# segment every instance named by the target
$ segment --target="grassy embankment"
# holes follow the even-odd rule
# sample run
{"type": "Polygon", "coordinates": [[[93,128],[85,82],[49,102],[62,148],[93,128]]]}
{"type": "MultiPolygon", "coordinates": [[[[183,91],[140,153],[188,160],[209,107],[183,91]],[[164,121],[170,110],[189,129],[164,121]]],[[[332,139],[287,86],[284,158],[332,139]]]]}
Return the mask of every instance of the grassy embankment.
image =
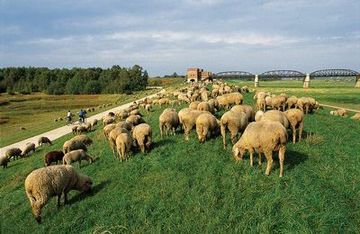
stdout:
{"type": "MultiPolygon", "coordinates": [[[[314,232],[329,233],[360,233],[360,162],[359,123],[347,118],[329,116],[327,108],[305,117],[305,139],[296,144],[288,143],[285,162],[285,176],[280,179],[277,160],[269,178],[264,176],[265,166],[250,168],[247,155],[243,162],[235,162],[231,155],[231,146],[223,151],[221,137],[211,139],[203,144],[199,144],[193,131],[189,142],[185,142],[181,133],[160,140],[158,126],[158,116],[163,108],[157,108],[143,118],[153,127],[154,142],[152,151],[146,156],[138,152],[134,153],[127,162],[120,162],[114,159],[100,127],[95,131],[88,134],[95,142],[89,149],[89,153],[98,159],[92,164],[77,170],[92,177],[95,183],[93,193],[87,196],[72,192],[69,197],[71,204],[57,210],[55,197],[43,210],[43,222],[40,226],[33,219],[23,185],[26,175],[34,169],[43,166],[42,155],[50,150],[61,149],[63,142],[72,136],[68,135],[58,139],[52,147],[42,147],[31,157],[11,162],[8,169],[0,171],[0,232],[5,233],[26,233],[30,232],[45,233],[70,233],[132,232],[257,232],[310,233],[314,232]]],[[[252,94],[247,94],[245,103],[253,104],[252,94]]]]}

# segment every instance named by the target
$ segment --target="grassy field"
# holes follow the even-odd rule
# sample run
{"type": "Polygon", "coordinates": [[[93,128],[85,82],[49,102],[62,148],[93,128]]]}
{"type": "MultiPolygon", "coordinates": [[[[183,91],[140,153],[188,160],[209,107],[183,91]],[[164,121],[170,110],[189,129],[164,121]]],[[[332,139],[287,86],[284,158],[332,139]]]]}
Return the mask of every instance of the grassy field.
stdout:
{"type": "MultiPolygon", "coordinates": [[[[280,179],[277,158],[275,156],[275,165],[269,177],[264,176],[265,166],[250,168],[247,155],[243,162],[235,162],[231,155],[231,146],[223,150],[221,138],[213,138],[201,145],[196,139],[195,132],[191,134],[190,141],[186,143],[180,131],[177,135],[159,139],[158,117],[164,107],[155,109],[143,118],[153,127],[154,142],[153,148],[149,154],[134,153],[127,162],[120,162],[114,159],[100,128],[88,134],[95,142],[89,149],[89,154],[98,158],[95,162],[78,170],[92,177],[95,182],[93,192],[89,195],[78,194],[74,191],[70,193],[70,204],[57,210],[55,197],[43,210],[43,223],[39,226],[32,216],[28,200],[25,195],[23,183],[26,177],[32,170],[43,166],[43,155],[50,150],[61,149],[63,142],[73,136],[68,135],[56,140],[52,147],[42,147],[34,154],[28,158],[11,162],[8,169],[0,171],[0,233],[101,233],[108,231],[112,233],[127,232],[179,232],[194,233],[213,232],[272,233],[276,232],[289,233],[360,233],[360,144],[359,140],[360,124],[348,118],[329,116],[328,109],[320,110],[314,114],[307,115],[305,121],[305,139],[299,143],[288,143],[285,161],[284,177],[280,179]]],[[[247,94],[245,102],[253,105],[252,94],[247,94]]]]}
{"type": "MultiPolygon", "coordinates": [[[[91,112],[87,114],[88,117],[92,115],[114,107],[118,105],[132,101],[153,93],[158,92],[158,90],[146,90],[148,91],[139,92],[129,95],[124,94],[110,95],[48,95],[40,93],[29,95],[14,95],[0,94],[0,147],[2,147],[58,127],[63,126],[67,123],[63,121],[54,122],[55,119],[61,117],[65,118],[68,110],[71,110],[75,114],[82,108],[96,107],[103,104],[110,104],[112,105],[105,108],[96,108],[96,112],[91,112]],[[27,130],[20,130],[20,127],[23,127],[27,130]]],[[[77,114],[74,119],[77,120],[77,114]]]]}

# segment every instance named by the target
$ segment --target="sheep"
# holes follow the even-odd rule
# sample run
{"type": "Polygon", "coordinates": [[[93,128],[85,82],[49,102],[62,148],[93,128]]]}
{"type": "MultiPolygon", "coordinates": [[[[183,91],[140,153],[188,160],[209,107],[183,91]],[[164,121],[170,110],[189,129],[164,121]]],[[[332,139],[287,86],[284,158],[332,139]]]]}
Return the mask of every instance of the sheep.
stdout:
{"type": "Polygon", "coordinates": [[[301,110],[297,109],[290,109],[284,112],[290,124],[291,130],[292,128],[293,139],[293,143],[297,142],[296,141],[296,129],[299,129],[299,142],[300,142],[304,125],[304,114],[301,110]]]}
{"type": "Polygon", "coordinates": [[[280,122],[287,130],[289,127],[289,120],[287,118],[286,114],[280,111],[276,110],[271,110],[266,112],[261,116],[259,117],[259,121],[268,120],[269,120],[280,122]]]}
{"type": "Polygon", "coordinates": [[[22,151],[18,148],[12,148],[8,149],[5,153],[5,156],[10,160],[11,158],[18,159],[16,158],[21,157],[22,153],[22,151]]]}
{"type": "Polygon", "coordinates": [[[108,137],[108,136],[111,131],[112,130],[118,125],[116,124],[108,124],[110,125],[106,125],[103,129],[104,134],[107,139],[108,137]]]}
{"type": "Polygon", "coordinates": [[[87,155],[85,151],[82,149],[76,149],[78,150],[73,150],[65,154],[63,158],[63,164],[65,165],[69,165],[74,162],[78,161],[79,163],[79,167],[81,167],[81,160],[85,160],[91,163],[93,162],[93,158],[91,156],[87,155]]]}
{"type": "Polygon", "coordinates": [[[258,110],[255,115],[255,122],[259,122],[263,115],[264,115],[264,111],[258,110]]]}
{"type": "Polygon", "coordinates": [[[106,126],[107,125],[115,122],[115,117],[109,116],[105,116],[103,119],[103,126],[106,126]]]}
{"type": "Polygon", "coordinates": [[[72,132],[74,135],[78,132],[77,131],[78,126],[73,126],[72,128],[72,132]]]}
{"type": "Polygon", "coordinates": [[[213,109],[215,113],[216,110],[217,112],[217,110],[219,106],[219,104],[217,100],[215,99],[211,99],[206,102],[210,105],[210,109],[213,109]]]}
{"type": "Polygon", "coordinates": [[[62,162],[64,155],[65,154],[61,151],[51,151],[46,154],[45,153],[44,160],[45,166],[50,166],[54,161],[57,165],[58,161],[62,162]]]}
{"type": "Polygon", "coordinates": [[[110,146],[110,147],[112,150],[114,155],[115,155],[116,145],[116,139],[119,134],[124,133],[128,133],[130,132],[126,129],[121,127],[117,127],[113,129],[109,134],[108,138],[110,146]]]}
{"type": "Polygon", "coordinates": [[[85,144],[86,145],[91,145],[93,142],[90,137],[89,137],[85,135],[78,135],[74,137],[70,140],[77,141],[79,141],[85,144]]]}
{"type": "Polygon", "coordinates": [[[130,111],[130,115],[137,115],[142,116],[139,109],[135,109],[135,110],[130,111]]]}
{"type": "Polygon", "coordinates": [[[231,110],[232,111],[236,113],[243,112],[246,114],[246,119],[247,117],[248,122],[254,121],[255,119],[255,114],[252,107],[248,105],[236,105],[232,107],[231,110]]]}
{"type": "Polygon", "coordinates": [[[193,101],[195,102],[191,102],[189,106],[189,108],[194,109],[192,110],[197,110],[198,104],[199,106],[200,101],[193,101]]]}
{"type": "Polygon", "coordinates": [[[207,102],[209,100],[210,92],[206,90],[205,90],[200,93],[201,99],[202,101],[207,102]]]}
{"type": "Polygon", "coordinates": [[[84,192],[90,191],[92,186],[92,180],[87,176],[77,173],[73,167],[69,165],[56,165],[54,166],[46,167],[34,170],[29,174],[25,180],[25,190],[28,198],[30,202],[32,208],[32,212],[35,217],[35,220],[39,223],[41,223],[41,210],[46,204],[51,197],[56,196],[58,197],[57,207],[60,207],[60,200],[63,193],[64,195],[64,204],[68,203],[67,195],[70,190],[76,190],[84,192]]]}
{"type": "Polygon", "coordinates": [[[190,99],[188,98],[186,94],[182,93],[180,94],[179,94],[177,98],[178,98],[179,101],[184,101],[182,102],[190,103],[190,99]]]}
{"type": "Polygon", "coordinates": [[[216,117],[211,114],[212,113],[206,112],[201,114],[196,118],[196,130],[198,137],[200,143],[203,143],[208,138],[215,135],[219,132],[220,125],[220,121],[216,119],[216,117]]]}
{"type": "Polygon", "coordinates": [[[0,156],[0,166],[3,166],[4,169],[7,168],[7,164],[8,164],[10,160],[6,155],[4,156],[0,156]]]}
{"type": "Polygon", "coordinates": [[[317,108],[319,104],[318,103],[314,98],[308,97],[302,97],[300,98],[299,98],[296,104],[296,108],[298,108],[302,110],[305,114],[307,114],[312,111],[312,110],[317,108]]]}
{"type": "Polygon", "coordinates": [[[179,124],[179,118],[177,113],[175,109],[170,108],[166,108],[159,117],[159,124],[161,139],[163,136],[163,131],[165,131],[165,133],[167,136],[169,131],[171,131],[175,136],[175,132],[179,124]]]}
{"type": "Polygon", "coordinates": [[[97,126],[98,121],[99,120],[95,119],[91,122],[91,126],[93,129],[96,124],[97,126]]]}
{"type": "Polygon", "coordinates": [[[141,123],[144,123],[145,122],[141,116],[137,115],[129,115],[131,116],[127,117],[125,121],[128,123],[129,123],[135,126],[141,123]]]}
{"type": "Polygon", "coordinates": [[[121,120],[122,120],[126,119],[129,115],[129,113],[127,111],[123,110],[122,110],[118,112],[117,111],[116,116],[121,120]]]}
{"type": "Polygon", "coordinates": [[[222,116],[220,120],[221,132],[221,133],[223,140],[223,146],[225,150],[226,148],[226,130],[228,129],[230,133],[231,137],[231,140],[232,144],[236,144],[236,137],[238,134],[243,132],[248,124],[248,119],[245,112],[241,112],[227,111],[222,116]]]}
{"type": "Polygon", "coordinates": [[[287,134],[286,130],[282,124],[278,122],[274,121],[261,121],[259,122],[253,122],[249,124],[240,138],[238,142],[234,145],[232,150],[233,156],[236,160],[242,160],[243,156],[246,151],[249,151],[250,155],[250,165],[253,166],[253,155],[254,151],[258,152],[259,156],[258,164],[261,165],[261,153],[264,153],[267,160],[267,165],[265,175],[269,176],[273,161],[272,154],[273,151],[278,151],[279,153],[280,172],[279,177],[283,177],[283,168],[286,148],[287,138],[287,134]]]}
{"type": "Polygon", "coordinates": [[[219,96],[216,98],[219,103],[219,107],[221,107],[227,109],[228,109],[230,105],[238,105],[242,104],[243,100],[243,98],[242,94],[238,93],[228,93],[221,96],[219,96]]]}
{"type": "Polygon", "coordinates": [[[211,91],[211,95],[214,99],[215,98],[219,95],[219,89],[216,88],[211,91]]]}
{"type": "Polygon", "coordinates": [[[66,141],[63,145],[63,151],[65,154],[74,150],[83,149],[81,150],[87,151],[87,147],[86,146],[83,142],[79,141],[71,140],[66,141]]]}
{"type": "Polygon", "coordinates": [[[184,131],[185,140],[188,141],[189,139],[189,134],[191,130],[195,127],[197,117],[202,114],[207,112],[203,111],[193,110],[187,111],[183,109],[184,111],[182,112],[180,111],[178,115],[179,116],[179,120],[183,127],[184,131]]]}
{"type": "Polygon", "coordinates": [[[140,148],[143,154],[145,151],[149,151],[150,147],[152,143],[152,131],[151,126],[145,123],[143,123],[134,127],[132,134],[132,136],[135,141],[140,148]]]}
{"type": "Polygon", "coordinates": [[[124,128],[128,130],[129,131],[131,131],[133,128],[134,127],[133,124],[129,123],[125,121],[122,121],[118,123],[117,122],[116,127],[124,128]]]}
{"type": "Polygon", "coordinates": [[[272,97],[271,100],[271,105],[272,109],[275,109],[285,111],[286,107],[286,104],[287,98],[284,96],[279,95],[279,96],[272,97]]]}
{"type": "Polygon", "coordinates": [[[25,148],[22,153],[22,156],[26,156],[31,152],[35,152],[35,144],[33,143],[27,143],[26,147],[25,148]]]}
{"type": "Polygon", "coordinates": [[[145,110],[148,112],[150,112],[152,108],[152,105],[150,104],[146,104],[145,106],[145,110]]]}
{"type": "Polygon", "coordinates": [[[38,145],[41,146],[43,144],[47,143],[51,145],[52,145],[52,143],[49,138],[45,137],[40,137],[38,140],[38,145]]]}
{"type": "Polygon", "coordinates": [[[356,120],[360,120],[360,113],[357,113],[351,117],[351,119],[356,120]]]}
{"type": "Polygon", "coordinates": [[[340,109],[335,110],[337,111],[330,111],[330,114],[336,116],[348,117],[347,116],[347,111],[345,109],[340,108],[340,109]]]}
{"type": "Polygon", "coordinates": [[[83,133],[88,131],[87,126],[78,126],[76,130],[76,133],[79,134],[83,133]]]}
{"type": "Polygon", "coordinates": [[[294,107],[296,107],[296,102],[297,104],[298,98],[296,96],[292,96],[288,98],[286,102],[288,109],[290,109],[294,107]]]}
{"type": "Polygon", "coordinates": [[[164,105],[169,104],[170,101],[169,98],[163,98],[159,99],[159,102],[160,106],[164,105]]]}
{"type": "Polygon", "coordinates": [[[214,109],[210,107],[212,106],[208,105],[210,104],[206,102],[200,102],[197,107],[197,110],[203,111],[207,111],[211,113],[215,113],[214,109]]]}
{"type": "Polygon", "coordinates": [[[118,153],[120,161],[121,160],[126,160],[126,156],[131,150],[132,145],[133,143],[133,139],[130,133],[128,132],[124,133],[122,133],[118,135],[115,142],[116,144],[117,153],[118,153]]]}

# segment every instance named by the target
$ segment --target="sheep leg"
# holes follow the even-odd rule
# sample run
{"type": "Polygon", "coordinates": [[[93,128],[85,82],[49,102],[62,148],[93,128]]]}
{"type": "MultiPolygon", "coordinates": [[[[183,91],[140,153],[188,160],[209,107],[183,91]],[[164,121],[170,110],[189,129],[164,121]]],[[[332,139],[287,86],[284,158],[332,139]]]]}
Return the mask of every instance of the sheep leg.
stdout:
{"type": "Polygon", "coordinates": [[[223,148],[226,149],[226,125],[225,127],[222,123],[221,125],[221,133],[223,140],[223,148]]]}
{"type": "Polygon", "coordinates": [[[267,151],[269,152],[265,152],[265,156],[267,160],[267,165],[265,174],[267,177],[270,173],[270,171],[272,167],[273,160],[272,155],[272,151],[267,151]]]}
{"type": "Polygon", "coordinates": [[[300,142],[301,138],[302,138],[302,134],[304,125],[304,121],[303,120],[300,124],[299,129],[299,137],[298,141],[300,142]]]}
{"type": "Polygon", "coordinates": [[[68,202],[67,192],[64,192],[64,205],[69,203],[68,202]]]}
{"type": "Polygon", "coordinates": [[[262,156],[260,152],[258,154],[258,163],[260,167],[262,164],[262,156]]]}
{"type": "Polygon", "coordinates": [[[62,193],[61,193],[58,195],[57,208],[61,207],[60,206],[60,202],[62,193]]]}
{"type": "Polygon", "coordinates": [[[283,172],[284,162],[286,147],[285,145],[283,146],[281,146],[279,150],[279,158],[280,168],[280,172],[279,177],[283,177],[283,172]]]}
{"type": "Polygon", "coordinates": [[[37,222],[40,223],[41,223],[41,211],[42,207],[46,204],[47,198],[40,198],[39,200],[35,200],[32,204],[32,209],[33,215],[34,215],[37,222]]]}
{"type": "Polygon", "coordinates": [[[159,123],[159,125],[161,140],[163,137],[163,128],[161,123],[159,123]]]}
{"type": "Polygon", "coordinates": [[[253,153],[255,153],[251,150],[249,151],[250,155],[250,166],[253,167],[253,153]]]}
{"type": "Polygon", "coordinates": [[[293,144],[295,144],[296,140],[296,127],[295,126],[291,126],[293,135],[293,144]]]}

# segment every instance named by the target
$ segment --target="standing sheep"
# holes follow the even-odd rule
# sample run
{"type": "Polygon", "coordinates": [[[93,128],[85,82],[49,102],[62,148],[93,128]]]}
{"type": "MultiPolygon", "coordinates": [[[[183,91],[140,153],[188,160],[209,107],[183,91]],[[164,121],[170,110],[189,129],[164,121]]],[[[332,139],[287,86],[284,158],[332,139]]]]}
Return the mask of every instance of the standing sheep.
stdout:
{"type": "Polygon", "coordinates": [[[206,142],[205,141],[206,139],[217,134],[219,131],[220,124],[219,120],[217,120],[215,116],[208,112],[204,113],[203,113],[197,117],[196,122],[196,130],[198,137],[200,143],[206,142]]]}
{"type": "Polygon", "coordinates": [[[50,151],[52,152],[48,152],[44,157],[45,166],[50,166],[54,161],[57,165],[58,161],[62,162],[64,155],[65,154],[61,151],[50,151]]]}
{"type": "Polygon", "coordinates": [[[134,127],[132,134],[133,139],[135,140],[137,144],[140,148],[143,154],[145,151],[149,151],[150,147],[152,143],[152,131],[151,126],[145,123],[143,123],[134,127]]]}
{"type": "Polygon", "coordinates": [[[268,120],[280,122],[287,130],[289,127],[289,119],[288,121],[286,114],[282,112],[277,110],[271,110],[266,112],[261,116],[259,116],[259,121],[268,120]]]}
{"type": "Polygon", "coordinates": [[[159,117],[159,125],[161,138],[163,137],[163,133],[165,130],[165,134],[168,135],[169,130],[170,131],[175,135],[175,132],[179,124],[179,118],[177,113],[175,109],[170,108],[166,108],[159,117]]]}
{"type": "Polygon", "coordinates": [[[233,147],[233,155],[236,160],[242,160],[243,156],[246,151],[249,151],[250,155],[250,165],[253,166],[253,153],[256,151],[259,155],[259,165],[261,165],[261,153],[264,153],[267,160],[267,163],[265,175],[269,175],[272,166],[273,160],[272,155],[273,151],[278,151],[279,153],[280,172],[279,176],[282,177],[283,175],[283,170],[286,147],[287,139],[287,134],[286,130],[283,125],[278,122],[274,121],[262,121],[250,123],[237,143],[233,147]]]}
{"type": "Polygon", "coordinates": [[[106,125],[103,129],[104,134],[107,139],[108,139],[109,133],[118,125],[114,124],[108,124],[110,125],[106,125]]]}
{"type": "Polygon", "coordinates": [[[66,141],[63,145],[63,151],[65,154],[74,150],[83,149],[81,150],[87,151],[87,147],[86,146],[83,142],[74,140],[70,140],[66,141]]]}
{"type": "Polygon", "coordinates": [[[137,115],[130,115],[130,116],[126,118],[126,122],[131,124],[135,126],[141,123],[144,123],[145,122],[141,116],[137,115]]]}
{"type": "Polygon", "coordinates": [[[67,195],[70,190],[76,190],[84,192],[90,191],[92,186],[92,181],[89,177],[84,175],[78,174],[72,166],[68,165],[58,165],[54,166],[46,167],[34,170],[28,175],[25,181],[25,190],[28,198],[30,202],[32,208],[32,212],[37,222],[41,224],[41,210],[46,204],[51,197],[56,196],[58,197],[57,207],[61,206],[60,205],[60,200],[63,193],[64,195],[64,204],[68,203],[67,195]]]}
{"type": "Polygon", "coordinates": [[[90,146],[93,142],[90,137],[89,137],[86,135],[78,135],[74,137],[70,140],[77,141],[79,141],[88,146],[89,144],[90,146]]]}
{"type": "Polygon", "coordinates": [[[128,132],[126,133],[122,133],[117,136],[116,141],[116,147],[118,155],[120,160],[126,160],[127,157],[126,156],[131,150],[132,145],[133,143],[133,139],[130,133],[128,132]]]}
{"type": "Polygon", "coordinates": [[[47,143],[51,145],[52,145],[52,143],[49,138],[45,137],[40,137],[38,140],[38,145],[41,146],[43,144],[47,143]]]}
{"type": "Polygon", "coordinates": [[[7,165],[9,162],[10,161],[8,157],[6,155],[4,156],[0,156],[0,166],[3,166],[3,168],[7,168],[7,165]]]}
{"type": "Polygon", "coordinates": [[[247,117],[248,122],[254,121],[255,119],[255,115],[254,111],[252,107],[248,105],[236,105],[232,107],[231,110],[232,111],[236,113],[243,112],[246,114],[246,119],[247,117]]]}
{"type": "Polygon", "coordinates": [[[24,157],[26,156],[31,152],[35,152],[35,144],[33,143],[27,143],[26,147],[25,148],[22,153],[23,158],[24,157]]]}
{"type": "Polygon", "coordinates": [[[211,113],[215,113],[214,109],[212,108],[211,107],[209,103],[205,102],[200,102],[197,107],[197,110],[203,111],[207,111],[211,113]]]}
{"type": "Polygon", "coordinates": [[[5,153],[5,156],[10,160],[11,158],[18,159],[16,158],[21,157],[22,153],[22,151],[18,148],[12,148],[8,149],[5,153]]]}
{"type": "Polygon", "coordinates": [[[291,130],[292,128],[293,139],[293,143],[297,142],[296,141],[296,129],[299,129],[299,142],[300,142],[304,125],[304,114],[301,110],[297,109],[290,109],[284,112],[290,124],[291,130]]]}
{"type": "Polygon", "coordinates": [[[65,165],[69,165],[74,162],[78,161],[79,163],[79,167],[81,167],[81,160],[85,160],[91,163],[93,162],[93,158],[91,156],[87,155],[85,151],[81,149],[77,149],[79,150],[74,150],[65,154],[63,158],[63,164],[65,165]]]}
{"type": "Polygon", "coordinates": [[[220,107],[227,109],[232,105],[238,105],[242,104],[243,100],[243,95],[239,93],[235,92],[236,93],[227,93],[221,96],[219,96],[216,98],[219,104],[219,108],[220,107]]]}
{"type": "Polygon", "coordinates": [[[223,140],[223,145],[225,150],[226,148],[226,132],[227,128],[230,132],[232,145],[236,143],[236,137],[238,134],[243,132],[248,124],[248,120],[246,115],[244,112],[240,112],[226,111],[222,116],[220,121],[221,125],[221,133],[223,140]]]}
{"type": "Polygon", "coordinates": [[[188,111],[185,109],[184,109],[180,111],[178,115],[179,115],[179,120],[183,127],[185,139],[186,140],[188,141],[190,132],[195,126],[196,124],[196,120],[198,116],[204,113],[209,113],[204,111],[192,110],[188,111]]]}
{"type": "Polygon", "coordinates": [[[191,102],[189,106],[189,108],[194,109],[192,110],[197,110],[198,104],[199,106],[200,101],[193,101],[195,102],[191,102]]]}
{"type": "Polygon", "coordinates": [[[117,127],[113,129],[109,134],[108,140],[109,140],[110,147],[112,150],[114,155],[115,155],[116,147],[116,140],[117,136],[121,134],[122,133],[129,133],[129,131],[127,129],[119,127],[117,127]]]}

